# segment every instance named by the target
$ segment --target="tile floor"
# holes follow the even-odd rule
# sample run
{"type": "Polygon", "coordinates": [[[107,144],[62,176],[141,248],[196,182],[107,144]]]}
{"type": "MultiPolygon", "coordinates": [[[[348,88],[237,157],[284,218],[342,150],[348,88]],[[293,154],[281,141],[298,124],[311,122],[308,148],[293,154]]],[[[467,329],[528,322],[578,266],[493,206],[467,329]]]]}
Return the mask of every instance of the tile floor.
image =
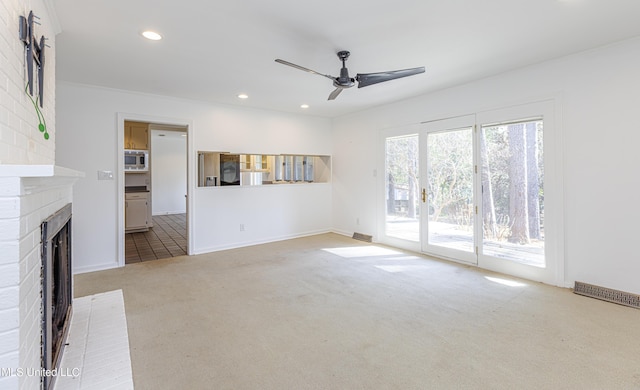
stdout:
{"type": "Polygon", "coordinates": [[[186,214],[173,214],[167,215],[153,216],[153,227],[147,232],[129,233],[125,235],[125,264],[129,264],[146,261],[185,255],[187,254],[186,214]]]}

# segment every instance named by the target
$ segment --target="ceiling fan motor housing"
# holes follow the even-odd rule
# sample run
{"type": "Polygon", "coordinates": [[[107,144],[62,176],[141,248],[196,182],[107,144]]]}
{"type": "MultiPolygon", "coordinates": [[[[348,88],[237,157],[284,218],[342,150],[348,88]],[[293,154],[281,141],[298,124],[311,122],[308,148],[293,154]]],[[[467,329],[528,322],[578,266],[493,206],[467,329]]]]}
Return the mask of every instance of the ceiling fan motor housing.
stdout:
{"type": "Polygon", "coordinates": [[[348,70],[346,67],[345,62],[348,58],[351,52],[348,51],[340,51],[336,54],[342,62],[342,67],[340,71],[340,76],[336,78],[333,84],[337,87],[341,87],[346,88],[351,87],[355,84],[355,79],[349,77],[348,70]]]}
{"type": "Polygon", "coordinates": [[[334,86],[339,87],[347,88],[353,86],[355,82],[355,79],[349,77],[348,70],[346,67],[342,67],[340,71],[340,76],[333,82],[334,86]]]}

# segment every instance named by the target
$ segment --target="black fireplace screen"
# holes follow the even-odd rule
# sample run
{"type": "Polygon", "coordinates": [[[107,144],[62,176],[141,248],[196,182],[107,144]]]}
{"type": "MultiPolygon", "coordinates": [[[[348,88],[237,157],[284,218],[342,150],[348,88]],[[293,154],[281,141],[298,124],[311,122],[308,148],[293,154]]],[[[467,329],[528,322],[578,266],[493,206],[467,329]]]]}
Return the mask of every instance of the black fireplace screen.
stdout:
{"type": "MultiPolygon", "coordinates": [[[[58,367],[71,316],[72,300],[71,238],[71,204],[68,204],[42,223],[42,366],[43,370],[52,370],[58,367]]],[[[46,390],[52,387],[54,378],[45,376],[43,380],[43,386],[46,390]]]]}

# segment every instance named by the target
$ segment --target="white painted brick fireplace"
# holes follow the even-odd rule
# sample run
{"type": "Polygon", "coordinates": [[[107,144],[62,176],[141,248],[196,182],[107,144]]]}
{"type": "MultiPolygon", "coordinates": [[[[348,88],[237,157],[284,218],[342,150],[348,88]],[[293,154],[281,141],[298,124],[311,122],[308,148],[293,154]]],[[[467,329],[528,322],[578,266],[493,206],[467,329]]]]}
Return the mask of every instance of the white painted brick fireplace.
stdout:
{"type": "MultiPolygon", "coordinates": [[[[9,369],[39,369],[41,365],[41,222],[72,201],[72,183],[84,174],[79,172],[49,165],[1,165],[0,170],[0,244],[2,248],[0,252],[0,368],[9,369]]],[[[40,376],[8,375],[6,371],[0,378],[0,389],[40,389],[40,376]]]]}
{"type": "Polygon", "coordinates": [[[83,174],[55,166],[55,35],[61,31],[51,0],[0,0],[0,259],[0,370],[0,389],[40,389],[40,376],[8,375],[12,369],[41,368],[41,348],[41,238],[40,223],[72,200],[72,183],[83,174]],[[41,110],[50,138],[46,140],[38,129],[39,119],[33,104],[25,92],[27,80],[25,46],[19,35],[19,17],[28,15],[32,11],[39,18],[34,33],[38,39],[43,36],[47,38],[46,59],[44,70],[43,103],[41,110]]]}

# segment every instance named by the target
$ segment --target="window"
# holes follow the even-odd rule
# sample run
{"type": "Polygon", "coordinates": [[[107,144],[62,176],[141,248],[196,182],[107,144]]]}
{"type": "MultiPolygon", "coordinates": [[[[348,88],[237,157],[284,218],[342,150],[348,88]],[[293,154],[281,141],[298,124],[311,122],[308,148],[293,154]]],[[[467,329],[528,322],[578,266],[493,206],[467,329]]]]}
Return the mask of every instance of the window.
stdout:
{"type": "Polygon", "coordinates": [[[482,246],[484,254],[540,267],[545,267],[544,242],[544,193],[543,122],[542,118],[509,123],[489,125],[483,125],[480,134],[480,140],[482,207],[482,225],[483,239],[482,246]]]}
{"type": "Polygon", "coordinates": [[[419,153],[418,149],[419,139],[417,134],[386,138],[385,143],[385,203],[386,207],[385,222],[385,232],[387,236],[418,242],[420,238],[419,220],[420,216],[419,193],[419,173],[418,166],[419,153]]]}

